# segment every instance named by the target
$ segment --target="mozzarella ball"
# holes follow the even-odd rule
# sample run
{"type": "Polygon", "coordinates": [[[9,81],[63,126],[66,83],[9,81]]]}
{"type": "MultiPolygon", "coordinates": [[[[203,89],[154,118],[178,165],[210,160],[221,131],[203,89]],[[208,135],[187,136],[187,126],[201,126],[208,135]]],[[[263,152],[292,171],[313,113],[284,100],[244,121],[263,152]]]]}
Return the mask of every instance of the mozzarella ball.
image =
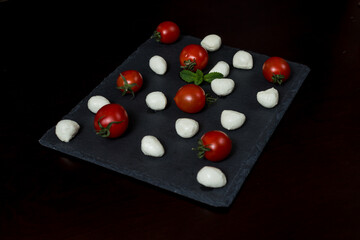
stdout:
{"type": "Polygon", "coordinates": [[[244,123],[246,119],[245,115],[242,113],[232,110],[223,110],[221,114],[221,124],[225,129],[230,130],[234,130],[240,128],[244,123]]]}
{"type": "Polygon", "coordinates": [[[215,51],[219,49],[222,43],[221,37],[215,34],[212,34],[208,35],[204,38],[203,39],[200,43],[201,46],[207,50],[211,52],[211,51],[215,51]]]}
{"type": "Polygon", "coordinates": [[[277,90],[276,89],[272,87],[264,91],[259,91],[257,94],[257,100],[263,107],[267,108],[271,108],[275,107],[278,103],[279,98],[279,94],[277,90]]]}
{"type": "Polygon", "coordinates": [[[213,92],[219,96],[225,96],[230,94],[233,90],[235,86],[235,82],[231,79],[227,78],[218,78],[211,81],[211,88],[213,92]]]}
{"type": "Polygon", "coordinates": [[[229,64],[224,61],[219,61],[209,72],[209,73],[214,72],[218,72],[222,74],[224,78],[228,76],[230,71],[230,67],[229,64]]]}
{"type": "Polygon", "coordinates": [[[227,181],[225,174],[219,169],[215,167],[208,166],[204,166],[197,174],[197,181],[201,184],[207,187],[214,188],[220,188],[226,185],[227,181]]]}
{"type": "Polygon", "coordinates": [[[184,138],[190,138],[192,137],[198,132],[199,128],[199,123],[195,120],[188,118],[180,118],[176,120],[175,127],[176,131],[178,135],[184,138]]]}
{"type": "Polygon", "coordinates": [[[233,65],[235,68],[244,69],[252,69],[253,67],[253,58],[251,54],[245,51],[241,50],[238,50],[233,57],[233,65]]]}
{"type": "Polygon", "coordinates": [[[158,91],[153,91],[155,92],[152,92],[147,95],[145,100],[148,107],[156,111],[165,109],[166,105],[167,105],[167,101],[166,97],[162,92],[158,91]]]}
{"type": "Polygon", "coordinates": [[[88,108],[91,112],[96,114],[99,109],[108,104],[110,104],[110,101],[104,97],[99,95],[95,95],[97,96],[93,96],[89,99],[87,104],[88,108]]]}
{"type": "Polygon", "coordinates": [[[68,142],[75,137],[75,136],[78,132],[80,128],[80,125],[76,122],[72,120],[66,119],[62,120],[61,120],[56,124],[55,131],[56,136],[62,141],[64,142],[68,142]]]}
{"type": "Polygon", "coordinates": [[[145,136],[144,136],[141,141],[141,151],[142,151],[144,155],[155,157],[161,157],[164,155],[165,151],[163,146],[157,138],[153,136],[149,135],[145,136]]]}
{"type": "Polygon", "coordinates": [[[151,58],[150,57],[149,64],[150,67],[156,74],[160,75],[164,75],[167,69],[167,63],[163,57],[156,55],[151,58]]]}

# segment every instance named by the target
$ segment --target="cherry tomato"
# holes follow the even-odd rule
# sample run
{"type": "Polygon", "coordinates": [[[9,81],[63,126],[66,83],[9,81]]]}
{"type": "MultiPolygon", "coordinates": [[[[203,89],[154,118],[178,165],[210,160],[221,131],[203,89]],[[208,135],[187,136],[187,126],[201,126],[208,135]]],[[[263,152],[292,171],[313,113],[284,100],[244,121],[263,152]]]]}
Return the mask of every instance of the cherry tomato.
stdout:
{"type": "Polygon", "coordinates": [[[121,136],[126,130],[128,126],[129,118],[128,120],[128,115],[125,109],[119,104],[111,103],[106,105],[99,109],[95,116],[94,121],[94,127],[97,134],[103,137],[111,138],[115,138],[121,136]]]}
{"type": "Polygon", "coordinates": [[[191,44],[186,46],[185,46],[182,50],[179,57],[180,61],[180,64],[182,68],[196,72],[197,69],[202,70],[205,68],[208,62],[208,53],[206,49],[205,49],[201,46],[197,44],[191,44]]]}
{"type": "Polygon", "coordinates": [[[175,102],[179,109],[185,112],[190,113],[196,113],[200,111],[204,108],[206,101],[206,95],[204,91],[200,86],[193,84],[187,84],[180,88],[177,92],[174,98],[175,102]]]}
{"type": "Polygon", "coordinates": [[[143,80],[142,76],[138,71],[134,70],[128,70],[121,73],[120,74],[117,79],[117,88],[121,90],[122,91],[122,95],[124,95],[127,93],[131,93],[132,95],[140,90],[143,84],[143,80]]]}
{"type": "Polygon", "coordinates": [[[198,154],[199,158],[205,157],[208,160],[216,162],[219,161],[224,160],[230,153],[232,149],[232,141],[229,137],[228,135],[221,131],[215,130],[207,132],[203,135],[198,143],[198,148],[195,150],[198,150],[198,154]]]}
{"type": "Polygon", "coordinates": [[[165,21],[159,24],[154,32],[152,37],[156,39],[156,41],[167,44],[173,43],[174,42],[179,38],[180,34],[180,30],[177,24],[171,21],[165,21]]]}
{"type": "Polygon", "coordinates": [[[281,84],[286,81],[289,77],[291,72],[290,66],[286,60],[280,57],[271,57],[267,59],[263,65],[262,71],[264,76],[267,81],[274,83],[281,84]]]}

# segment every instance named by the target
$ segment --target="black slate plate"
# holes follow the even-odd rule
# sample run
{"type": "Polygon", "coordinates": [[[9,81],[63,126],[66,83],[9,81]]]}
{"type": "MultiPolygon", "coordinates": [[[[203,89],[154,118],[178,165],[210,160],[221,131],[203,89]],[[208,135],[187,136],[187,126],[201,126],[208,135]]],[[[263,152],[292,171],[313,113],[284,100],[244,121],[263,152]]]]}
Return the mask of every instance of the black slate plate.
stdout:
{"type": "MultiPolygon", "coordinates": [[[[195,43],[199,44],[201,40],[190,36],[182,36],[176,43],[169,45],[160,44],[150,39],[146,41],[113,72],[107,77],[87,96],[67,114],[62,118],[74,120],[80,124],[81,129],[76,137],[68,143],[61,142],[55,135],[55,126],[48,130],[40,139],[40,143],[45,146],[149,183],[164,189],[212,206],[226,207],[231,204],[261,152],[308,74],[310,70],[307,66],[289,61],[292,71],[290,79],[284,84],[280,86],[275,86],[264,79],[261,69],[264,62],[268,57],[251,51],[254,61],[254,68],[250,70],[237,69],[232,67],[232,57],[239,49],[223,45],[217,52],[209,52],[209,62],[207,68],[203,70],[205,74],[220,60],[226,61],[231,67],[229,77],[237,83],[231,95],[221,98],[214,104],[195,114],[188,114],[179,110],[173,100],[178,89],[186,83],[179,76],[179,54],[184,46],[195,43]],[[87,102],[90,97],[95,95],[101,95],[107,98],[110,102],[122,104],[127,111],[131,122],[125,135],[117,139],[104,139],[96,135],[93,126],[94,114],[87,109],[87,102]],[[230,156],[224,161],[215,163],[202,159],[198,159],[196,153],[190,149],[196,146],[199,138],[208,130],[221,130],[227,133],[233,141],[233,150],[230,156]],[[131,69],[138,70],[143,75],[144,83],[142,90],[132,99],[130,95],[122,96],[116,88],[116,80],[119,73],[131,69]],[[218,167],[226,174],[228,183],[225,187],[218,189],[208,189],[201,186],[196,179],[197,172],[205,165],[218,167]],[[166,150],[165,155],[161,158],[146,157],[141,151],[140,146],[141,138],[146,135],[154,135],[162,142],[166,150]],[[245,114],[247,118],[245,123],[240,129],[229,131],[223,129],[220,123],[220,115],[223,109],[235,110],[245,114]],[[177,135],[175,129],[175,120],[181,117],[189,117],[199,121],[200,129],[197,135],[190,139],[184,139],[177,135]],[[278,105],[272,109],[266,109],[259,104],[256,99],[257,92],[273,87],[278,88],[280,99],[278,105]],[[168,104],[165,110],[157,112],[150,111],[147,107],[145,101],[146,95],[153,91],[162,91],[168,99],[168,104]],[[167,61],[168,67],[167,73],[163,76],[157,75],[150,69],[148,62],[153,55],[160,55],[167,61]]],[[[209,84],[204,83],[202,86],[206,92],[213,94],[209,84]]]]}

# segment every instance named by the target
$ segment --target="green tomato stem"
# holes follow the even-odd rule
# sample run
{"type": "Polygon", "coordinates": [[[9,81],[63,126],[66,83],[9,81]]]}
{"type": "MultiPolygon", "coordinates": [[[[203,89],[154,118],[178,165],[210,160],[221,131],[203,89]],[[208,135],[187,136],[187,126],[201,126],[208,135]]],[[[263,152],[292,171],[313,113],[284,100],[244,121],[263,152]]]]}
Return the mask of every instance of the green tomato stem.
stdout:
{"type": "Polygon", "coordinates": [[[196,148],[192,148],[192,150],[197,151],[197,155],[199,159],[202,159],[207,151],[211,151],[211,149],[207,147],[208,145],[205,146],[202,140],[200,139],[199,138],[198,145],[196,148]]]}
{"type": "Polygon", "coordinates": [[[152,38],[153,38],[158,42],[160,42],[161,38],[161,36],[160,32],[156,31],[154,31],[151,37],[152,38]]]}
{"type": "Polygon", "coordinates": [[[104,137],[108,137],[111,134],[110,129],[113,123],[114,124],[118,124],[124,122],[122,121],[115,121],[111,122],[105,127],[101,124],[100,120],[105,117],[103,116],[101,116],[98,120],[98,124],[100,128],[100,130],[96,130],[96,134],[100,136],[106,138],[104,137]]]}
{"type": "Polygon", "coordinates": [[[127,93],[131,93],[134,98],[135,94],[132,88],[138,84],[135,83],[129,84],[126,78],[120,73],[120,75],[122,78],[124,82],[124,85],[120,87],[117,87],[118,90],[119,88],[122,92],[122,96],[123,96],[127,93]]]}
{"type": "Polygon", "coordinates": [[[196,63],[196,59],[191,60],[191,59],[184,61],[184,66],[181,66],[182,69],[191,70],[189,71],[194,71],[195,66],[197,65],[196,63]]]}
{"type": "Polygon", "coordinates": [[[284,75],[280,74],[273,74],[272,78],[272,82],[277,84],[281,85],[285,79],[284,75]]]}

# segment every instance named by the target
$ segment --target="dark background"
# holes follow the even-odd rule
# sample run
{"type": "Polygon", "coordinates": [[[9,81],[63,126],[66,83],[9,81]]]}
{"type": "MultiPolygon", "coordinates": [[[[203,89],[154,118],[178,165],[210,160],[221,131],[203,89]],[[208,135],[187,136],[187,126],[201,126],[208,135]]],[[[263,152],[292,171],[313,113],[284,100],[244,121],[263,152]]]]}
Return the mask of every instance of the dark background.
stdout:
{"type": "Polygon", "coordinates": [[[277,0],[211,1],[163,1],[106,3],[102,2],[75,4],[71,1],[28,1],[24,3],[9,0],[0,2],[0,75],[1,87],[0,150],[1,170],[0,239],[193,239],[203,237],[209,239],[350,239],[360,239],[360,129],[359,125],[360,65],[360,2],[356,0],[327,2],[302,0],[286,1],[277,0]],[[228,208],[212,208],[92,164],[62,154],[43,147],[38,142],[40,137],[130,55],[142,43],[148,39],[158,24],[165,20],[172,20],[179,25],[183,34],[201,38],[214,32],[222,37],[223,44],[272,56],[276,55],[309,66],[311,72],[262,153],[232,205],[228,208]]]}

